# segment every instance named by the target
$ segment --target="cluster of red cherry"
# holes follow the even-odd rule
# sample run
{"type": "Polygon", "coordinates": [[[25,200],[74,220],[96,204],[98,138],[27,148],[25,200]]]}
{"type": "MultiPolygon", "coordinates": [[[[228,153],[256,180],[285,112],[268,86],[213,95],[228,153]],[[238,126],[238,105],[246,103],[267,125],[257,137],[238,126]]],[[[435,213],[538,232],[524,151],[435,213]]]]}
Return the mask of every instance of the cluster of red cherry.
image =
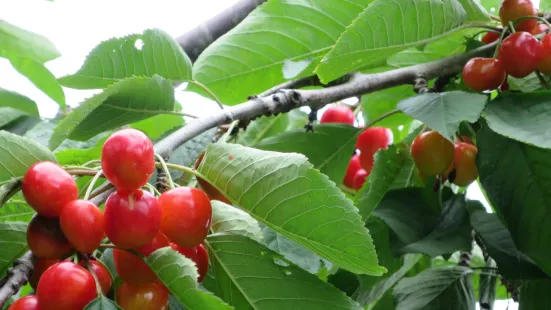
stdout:
{"type": "Polygon", "coordinates": [[[199,275],[198,282],[202,281],[208,270],[208,255],[203,243],[209,231],[212,213],[209,197],[200,189],[185,187],[177,187],[164,192],[157,198],[152,194],[141,189],[148,181],[155,170],[155,156],[152,143],[146,135],[134,129],[123,129],[110,136],[102,147],[101,163],[103,175],[118,189],[108,196],[103,213],[93,202],[78,198],[78,188],[72,176],[60,166],[52,162],[38,162],[29,168],[22,181],[22,191],[26,201],[37,213],[30,221],[27,232],[28,245],[35,259],[35,269],[28,281],[37,293],[20,299],[10,306],[11,310],[35,309],[46,310],[73,310],[82,309],[98,296],[98,284],[105,295],[111,290],[112,278],[106,267],[92,256],[106,237],[112,242],[114,263],[119,276],[124,282],[116,290],[117,304],[125,310],[144,309],[166,309],[168,302],[168,290],[145,262],[130,251],[134,251],[146,257],[157,249],[170,247],[195,262],[199,275]],[[75,249],[78,253],[74,262],[69,258],[75,249]]]}
{"type": "MultiPolygon", "coordinates": [[[[355,153],[350,160],[343,182],[344,185],[355,190],[359,190],[364,184],[366,179],[370,174],[374,164],[374,156],[377,151],[381,149],[386,149],[389,145],[393,143],[393,135],[390,129],[383,127],[371,127],[365,129],[358,137],[356,143],[356,149],[355,153]]],[[[345,105],[334,105],[327,108],[320,118],[320,124],[329,123],[339,123],[343,124],[354,125],[355,119],[353,111],[345,105]]]]}
{"type": "MultiPolygon", "coordinates": [[[[504,38],[497,50],[497,58],[487,58],[477,57],[470,60],[465,64],[462,72],[463,80],[468,87],[476,91],[488,91],[497,89],[505,83],[508,74],[516,78],[524,78],[536,70],[547,75],[551,75],[551,35],[547,34],[539,42],[535,35],[549,32],[548,24],[538,24],[537,11],[531,0],[504,0],[500,7],[499,14],[503,26],[507,26],[514,21],[519,20],[514,26],[515,32],[504,38]]],[[[497,41],[500,37],[498,33],[489,32],[483,36],[482,41],[487,44],[497,41]]]]}

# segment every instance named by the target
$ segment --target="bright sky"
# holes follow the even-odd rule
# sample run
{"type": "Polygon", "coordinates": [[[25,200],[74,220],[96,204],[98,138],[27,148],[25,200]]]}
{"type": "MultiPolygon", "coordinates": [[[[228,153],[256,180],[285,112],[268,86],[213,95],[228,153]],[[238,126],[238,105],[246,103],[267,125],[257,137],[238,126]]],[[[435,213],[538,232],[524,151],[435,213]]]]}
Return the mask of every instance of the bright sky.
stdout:
{"type": "MultiPolygon", "coordinates": [[[[58,77],[75,72],[82,64],[89,51],[101,41],[134,33],[139,33],[148,28],[160,28],[172,36],[176,37],[192,29],[199,24],[234,4],[238,0],[158,0],[154,1],[134,0],[56,0],[52,2],[44,0],[0,0],[0,18],[25,29],[44,35],[52,41],[61,53],[61,57],[45,65],[58,77]]],[[[57,104],[32,85],[29,81],[14,70],[7,60],[0,58],[0,87],[18,92],[29,97],[37,102],[41,117],[54,117],[57,111],[57,104]]],[[[217,109],[212,101],[190,93],[179,92],[175,95],[183,107],[193,107],[190,113],[200,116],[208,114],[217,109]]],[[[74,106],[97,91],[84,91],[64,88],[68,105],[74,106]]],[[[468,191],[468,198],[481,200],[485,203],[483,196],[478,186],[471,186],[468,191]]],[[[506,309],[507,302],[496,304],[496,309],[506,309]]],[[[514,310],[518,308],[516,304],[511,303],[508,309],[514,310]]]]}

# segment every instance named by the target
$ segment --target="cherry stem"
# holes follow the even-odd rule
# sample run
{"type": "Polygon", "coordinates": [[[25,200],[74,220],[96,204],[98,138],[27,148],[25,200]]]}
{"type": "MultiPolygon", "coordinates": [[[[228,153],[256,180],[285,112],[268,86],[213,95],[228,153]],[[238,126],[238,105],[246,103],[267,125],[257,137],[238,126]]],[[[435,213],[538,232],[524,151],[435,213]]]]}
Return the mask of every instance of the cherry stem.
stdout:
{"type": "Polygon", "coordinates": [[[199,87],[203,90],[208,93],[211,98],[216,102],[220,109],[224,109],[224,107],[221,102],[220,100],[208,87],[201,83],[194,80],[189,80],[188,83],[191,84],[195,85],[199,87]]]}
{"type": "Polygon", "coordinates": [[[96,182],[103,173],[103,171],[101,170],[96,173],[91,181],[89,186],[88,186],[87,190],[83,199],[86,200],[88,200],[96,182]]]}
{"type": "Polygon", "coordinates": [[[535,71],[535,72],[537,76],[539,81],[543,88],[547,90],[549,89],[548,84],[544,77],[542,75],[540,71],[538,70],[535,71]]]}
{"type": "MultiPolygon", "coordinates": [[[[544,18],[539,16],[524,16],[522,17],[521,17],[512,22],[510,22],[510,26],[512,24],[516,25],[518,23],[523,20],[532,19],[536,19],[542,22],[548,26],[551,30],[551,23],[544,18]]],[[[512,32],[514,32],[514,28],[511,29],[513,29],[512,32]]]]}
{"type": "Polygon", "coordinates": [[[230,138],[235,127],[239,122],[239,120],[234,120],[230,125],[228,129],[224,134],[219,141],[228,142],[230,138]]]}
{"type": "Polygon", "coordinates": [[[172,178],[168,169],[167,164],[163,158],[159,154],[155,153],[155,157],[157,158],[161,165],[161,166],[165,173],[169,184],[170,188],[175,188],[172,178]]]}
{"type": "Polygon", "coordinates": [[[160,196],[161,194],[155,187],[148,183],[146,183],[145,186],[152,194],[156,194],[156,195],[160,196]]]}
{"type": "Polygon", "coordinates": [[[365,124],[365,128],[371,127],[380,121],[397,113],[401,112],[400,110],[396,109],[395,109],[381,115],[378,117],[370,121],[365,124]]]}
{"type": "Polygon", "coordinates": [[[102,296],[103,294],[102,290],[101,285],[97,276],[93,268],[89,258],[87,255],[83,255],[84,261],[85,259],[87,269],[91,274],[94,279],[95,285],[96,285],[96,289],[98,296],[102,296]]]}
{"type": "Polygon", "coordinates": [[[101,164],[101,160],[91,160],[87,162],[82,165],[84,167],[86,167],[90,165],[98,163],[101,164]]]}
{"type": "Polygon", "coordinates": [[[113,244],[105,243],[107,244],[101,244],[100,243],[99,248],[115,248],[117,247],[113,244]]]}
{"type": "Polygon", "coordinates": [[[68,173],[72,175],[83,176],[94,176],[99,172],[96,170],[67,170],[68,173]]]}

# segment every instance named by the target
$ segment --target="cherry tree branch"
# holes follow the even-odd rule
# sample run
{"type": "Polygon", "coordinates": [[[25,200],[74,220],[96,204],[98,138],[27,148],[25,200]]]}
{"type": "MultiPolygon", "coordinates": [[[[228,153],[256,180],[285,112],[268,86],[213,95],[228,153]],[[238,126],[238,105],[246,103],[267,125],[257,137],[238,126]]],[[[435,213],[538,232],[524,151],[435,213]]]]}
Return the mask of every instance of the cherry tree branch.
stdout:
{"type": "Polygon", "coordinates": [[[32,261],[32,254],[29,250],[20,258],[15,262],[14,267],[9,269],[6,276],[0,280],[0,308],[2,308],[9,298],[18,292],[21,287],[27,282],[30,275],[34,268],[32,261]]]}
{"type": "MultiPolygon", "coordinates": [[[[426,63],[379,73],[369,74],[355,74],[346,82],[321,89],[311,90],[304,90],[286,89],[279,86],[274,87],[275,92],[271,90],[267,91],[268,96],[257,96],[245,102],[220,111],[212,115],[195,120],[156,143],[155,152],[166,158],[178,147],[187,141],[209,129],[238,120],[247,122],[260,116],[284,113],[300,107],[308,106],[317,110],[327,104],[348,98],[370,93],[380,90],[406,84],[414,84],[417,79],[421,78],[427,81],[434,78],[456,74],[461,71],[465,63],[473,57],[491,55],[497,44],[493,43],[468,52],[426,63]]],[[[287,82],[283,85],[290,86],[303,85],[301,83],[287,82]]]]}

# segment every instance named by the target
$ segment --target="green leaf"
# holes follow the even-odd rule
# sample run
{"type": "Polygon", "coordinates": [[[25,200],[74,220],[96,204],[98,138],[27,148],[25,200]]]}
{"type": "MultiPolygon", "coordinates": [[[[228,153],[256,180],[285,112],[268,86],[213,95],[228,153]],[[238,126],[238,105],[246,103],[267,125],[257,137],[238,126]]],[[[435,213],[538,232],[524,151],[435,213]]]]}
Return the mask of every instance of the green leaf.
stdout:
{"type": "Polygon", "coordinates": [[[155,115],[157,116],[150,117],[144,120],[131,124],[130,127],[139,130],[143,132],[152,140],[156,140],[160,137],[165,133],[177,127],[180,127],[184,125],[184,120],[183,116],[179,115],[155,115]]]}
{"type": "MultiPolygon", "coordinates": [[[[479,287],[479,301],[484,310],[485,309],[492,310],[493,308],[496,297],[497,279],[498,276],[496,271],[488,268],[485,272],[480,274],[479,287]]],[[[496,268],[497,266],[495,261],[491,258],[489,258],[486,264],[486,267],[491,268],[496,268]]]]}
{"type": "Polygon", "coordinates": [[[244,132],[238,135],[237,143],[245,146],[249,146],[253,147],[262,140],[280,133],[302,128],[307,124],[308,121],[307,114],[297,109],[296,110],[292,110],[288,113],[283,113],[273,116],[264,116],[257,119],[250,123],[244,132]]]}
{"type": "Polygon", "coordinates": [[[466,12],[467,16],[466,21],[471,22],[490,22],[490,17],[488,12],[480,2],[480,0],[459,0],[466,12]]]}
{"type": "Polygon", "coordinates": [[[551,276],[551,246],[551,202],[549,198],[551,194],[551,184],[548,177],[551,173],[551,150],[538,148],[517,142],[495,133],[485,125],[477,134],[477,144],[479,151],[477,158],[477,164],[481,183],[497,213],[507,227],[518,250],[530,256],[547,274],[551,276]]]}
{"type": "Polygon", "coordinates": [[[101,93],[87,99],[62,120],[56,128],[49,142],[49,147],[54,150],[66,139],[85,141],[105,131],[113,129],[123,125],[142,120],[154,115],[170,112],[174,110],[174,93],[172,83],[160,77],[156,76],[152,78],[128,78],[108,87],[101,93]]]}
{"type": "Polygon", "coordinates": [[[489,127],[494,131],[509,138],[532,145],[549,149],[551,148],[551,142],[549,138],[548,120],[551,115],[551,92],[547,91],[545,92],[539,92],[518,94],[512,93],[503,93],[495,99],[490,101],[483,113],[483,117],[487,120],[489,127]]]}
{"type": "Polygon", "coordinates": [[[63,109],[67,108],[66,107],[65,95],[61,86],[56,79],[56,77],[41,63],[35,60],[29,58],[13,56],[15,57],[9,57],[12,65],[18,72],[26,77],[39,89],[58,104],[63,109]]]}
{"type": "Polygon", "coordinates": [[[96,46],[87,57],[83,65],[76,73],[60,78],[59,82],[64,86],[72,88],[83,89],[105,88],[112,84],[124,79],[137,76],[148,77],[160,76],[173,82],[192,79],[191,62],[189,58],[174,39],[164,31],[157,29],[149,29],[140,34],[134,34],[120,38],[114,38],[103,42],[96,46]]]}
{"type": "Polygon", "coordinates": [[[188,309],[233,309],[209,292],[203,291],[198,288],[196,280],[198,276],[197,269],[194,262],[168,247],[157,250],[148,256],[146,261],[153,271],[176,298],[188,309]]]}
{"type": "Polygon", "coordinates": [[[5,126],[27,115],[27,114],[23,112],[20,110],[8,107],[0,107],[0,128],[5,126]]]}
{"type": "Polygon", "coordinates": [[[21,111],[28,115],[35,116],[39,116],[39,112],[37,106],[35,102],[29,98],[16,92],[11,91],[6,89],[0,88],[0,107],[8,107],[20,110],[21,111]]]}
{"type": "Polygon", "coordinates": [[[4,131],[0,131],[0,181],[5,181],[11,178],[18,178],[23,176],[31,165],[40,161],[55,161],[54,155],[46,148],[37,142],[24,137],[20,136],[4,131]]]}
{"type": "Polygon", "coordinates": [[[377,265],[377,258],[368,231],[364,227],[356,208],[328,178],[313,167],[303,155],[263,151],[236,145],[216,143],[209,146],[198,171],[236,206],[240,207],[258,221],[339,266],[352,272],[381,275],[385,270],[377,265]],[[341,231],[344,226],[347,230],[342,234],[335,234],[334,231],[341,231]]]}
{"type": "Polygon", "coordinates": [[[359,0],[289,1],[277,0],[266,2],[251,13],[233,29],[210,45],[199,57],[193,67],[194,78],[205,85],[219,97],[224,104],[232,105],[245,101],[248,96],[256,94],[283,82],[287,79],[294,79],[312,74],[315,67],[323,55],[328,52],[333,44],[364,8],[374,0],[359,0]],[[297,76],[289,75],[288,66],[304,68],[297,76]]]}
{"type": "Polygon", "coordinates": [[[29,116],[23,116],[10,123],[7,125],[0,128],[1,129],[14,134],[24,136],[27,131],[28,131],[37,124],[41,121],[39,117],[29,116]]]}
{"type": "Polygon", "coordinates": [[[430,201],[437,201],[437,194],[432,191],[431,185],[426,189],[408,188],[388,192],[373,214],[383,220],[393,230],[395,237],[393,246],[398,253],[422,253],[433,257],[444,254],[451,254],[459,250],[470,249],[472,240],[468,214],[465,208],[465,195],[452,195],[450,188],[444,188],[442,195],[443,204],[441,213],[436,212],[430,205],[430,201]],[[431,190],[427,195],[427,190],[431,190]]]}
{"type": "Polygon", "coordinates": [[[4,276],[9,268],[12,267],[14,261],[24,254],[28,250],[26,238],[27,223],[13,222],[0,222],[0,247],[3,251],[0,251],[0,277],[4,276]]]}
{"type": "Polygon", "coordinates": [[[314,132],[306,132],[303,128],[288,132],[284,132],[274,136],[265,139],[256,144],[255,147],[262,150],[288,153],[293,152],[300,153],[308,157],[309,162],[313,164],[316,169],[328,176],[331,180],[337,184],[341,184],[350,160],[354,152],[357,136],[360,132],[360,129],[347,125],[339,125],[332,124],[328,125],[320,125],[314,127],[314,132]]]}
{"type": "Polygon", "coordinates": [[[463,24],[466,18],[465,10],[457,0],[442,1],[438,0],[398,0],[394,1],[382,0],[376,0],[361,13],[340,37],[329,53],[322,60],[316,71],[322,82],[329,82],[347,73],[366,67],[377,67],[385,64],[387,57],[413,46],[421,45],[442,37],[463,24]],[[392,25],[388,26],[388,21],[392,21],[392,25]]]}
{"type": "Polygon", "coordinates": [[[282,257],[254,241],[243,236],[231,235],[223,236],[208,236],[206,244],[210,250],[213,268],[217,281],[220,296],[227,302],[234,305],[236,309],[361,309],[361,307],[337,289],[295,266],[285,262],[282,257]]]}
{"type": "Polygon", "coordinates": [[[258,241],[262,241],[262,233],[257,221],[248,214],[241,210],[216,200],[211,200],[212,210],[212,218],[210,230],[214,233],[226,233],[243,235],[258,241]]]}
{"type": "Polygon", "coordinates": [[[9,58],[14,55],[32,59],[40,63],[44,63],[51,60],[55,59],[61,55],[50,40],[43,36],[23,29],[2,20],[0,20],[0,57],[9,58]]]}
{"type": "Polygon", "coordinates": [[[535,310],[546,309],[551,302],[551,296],[549,293],[551,290],[551,280],[547,279],[548,280],[540,280],[524,281],[520,287],[520,291],[519,310],[535,310]]]}
{"type": "Polygon", "coordinates": [[[114,278],[118,276],[118,274],[115,266],[113,253],[113,249],[109,248],[105,249],[101,256],[100,260],[107,268],[113,277],[114,278]]]}
{"type": "Polygon", "coordinates": [[[6,183],[1,186],[0,187],[0,207],[5,204],[8,200],[18,192],[21,190],[21,182],[19,179],[15,179],[11,181],[6,183]]]}
{"type": "Polygon", "coordinates": [[[487,96],[483,95],[458,91],[452,91],[443,93],[428,93],[420,95],[403,100],[398,104],[398,108],[406,114],[421,121],[434,130],[439,132],[451,141],[454,141],[455,134],[459,127],[460,122],[464,121],[475,122],[479,119],[481,113],[486,103],[487,96]]]}
{"type": "Polygon", "coordinates": [[[118,306],[117,306],[115,302],[102,295],[99,296],[99,297],[95,299],[87,305],[84,309],[85,310],[115,310],[119,309],[123,309],[118,306]]]}
{"type": "Polygon", "coordinates": [[[27,204],[22,202],[8,202],[0,207],[0,222],[29,222],[31,218],[36,212],[27,204]]]}
{"type": "Polygon", "coordinates": [[[546,278],[547,276],[527,255],[519,251],[512,238],[511,234],[496,215],[492,213],[487,213],[482,204],[478,201],[468,201],[467,208],[469,211],[471,224],[473,228],[482,240],[489,254],[497,263],[500,273],[508,279],[523,279],[546,278]]]}
{"type": "Polygon", "coordinates": [[[96,145],[89,148],[68,148],[60,150],[61,146],[60,146],[55,154],[57,160],[60,165],[81,165],[92,160],[100,159],[101,155],[101,151],[104,143],[108,137],[103,137],[97,141],[96,145]]]}
{"type": "Polygon", "coordinates": [[[464,267],[455,266],[433,269],[428,269],[414,277],[402,279],[395,288],[394,292],[397,302],[396,310],[415,310],[419,309],[428,310],[434,309],[461,310],[475,310],[476,302],[471,278],[472,270],[464,267]]]}
{"type": "Polygon", "coordinates": [[[285,259],[289,261],[310,273],[317,274],[324,268],[328,270],[333,267],[332,263],[325,260],[311,251],[305,248],[293,241],[265,226],[262,230],[263,236],[267,247],[272,250],[284,256],[285,259]]]}

